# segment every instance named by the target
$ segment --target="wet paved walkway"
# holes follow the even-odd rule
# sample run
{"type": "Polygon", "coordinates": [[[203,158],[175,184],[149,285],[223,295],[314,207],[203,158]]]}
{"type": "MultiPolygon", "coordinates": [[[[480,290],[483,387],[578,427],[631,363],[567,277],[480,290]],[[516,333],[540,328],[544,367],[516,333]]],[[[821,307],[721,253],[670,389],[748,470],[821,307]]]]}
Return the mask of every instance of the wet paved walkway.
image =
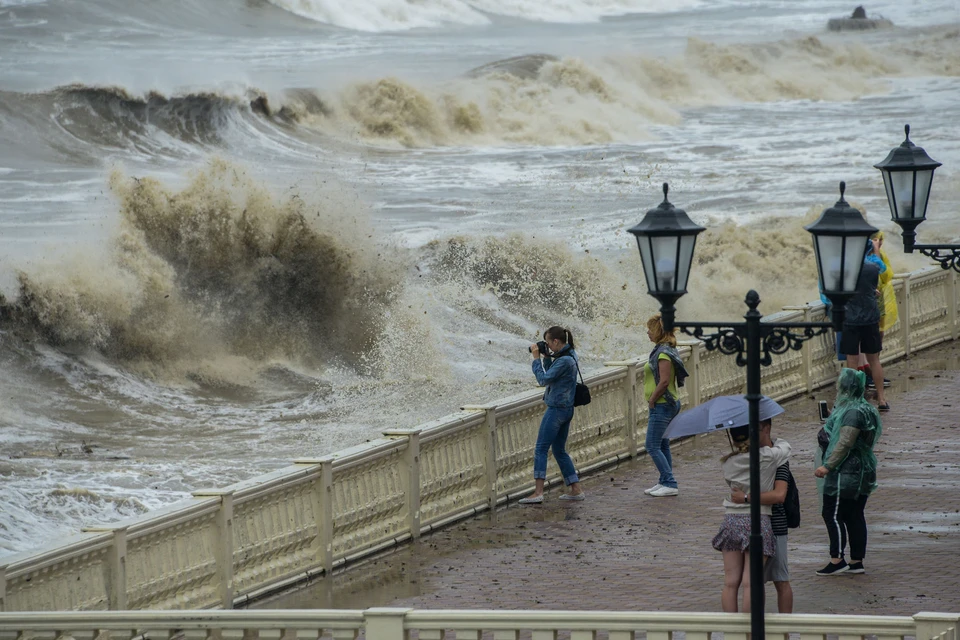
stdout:
{"type": "MultiPolygon", "coordinates": [[[[718,463],[726,448],[726,439],[716,433],[678,447],[673,458],[682,493],[676,498],[651,498],[642,494],[658,477],[646,456],[584,479],[587,501],[567,504],[557,500],[557,489],[550,491],[543,506],[508,505],[497,512],[461,522],[391,553],[257,606],[288,608],[364,608],[374,606],[573,610],[720,611],[722,557],[709,544],[721,521],[725,489],[718,463]]],[[[788,413],[774,420],[774,435],[786,438],[793,446],[792,466],[801,493],[802,523],[788,538],[796,613],[911,614],[921,611],[960,612],[960,344],[948,343],[893,364],[885,370],[893,385],[887,392],[893,410],[883,417],[884,433],[877,447],[879,488],[867,505],[869,539],[865,574],[818,577],[814,572],[828,561],[826,533],[820,516],[813,470],[818,398],[833,402],[832,387],[785,404],[788,413]]],[[[776,601],[772,586],[768,586],[767,611],[775,611],[776,601]]]]}

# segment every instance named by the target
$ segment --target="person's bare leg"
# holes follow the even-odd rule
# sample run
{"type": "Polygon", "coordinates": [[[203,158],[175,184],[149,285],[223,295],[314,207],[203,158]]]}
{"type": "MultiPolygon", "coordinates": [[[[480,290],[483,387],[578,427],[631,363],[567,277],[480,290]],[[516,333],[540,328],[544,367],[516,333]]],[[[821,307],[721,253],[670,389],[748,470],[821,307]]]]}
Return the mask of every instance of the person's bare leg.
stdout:
{"type": "Polygon", "coordinates": [[[851,368],[858,369],[860,360],[862,354],[858,354],[854,355],[847,355],[846,359],[842,363],[842,368],[851,368]]]}
{"type": "Polygon", "coordinates": [[[724,570],[724,586],[722,591],[721,600],[722,608],[724,612],[737,612],[737,597],[743,573],[743,566],[745,555],[743,552],[735,551],[722,551],[724,570]]]}
{"type": "Polygon", "coordinates": [[[874,354],[865,354],[871,370],[872,377],[876,388],[877,400],[880,405],[886,404],[883,381],[883,370],[880,361],[879,353],[874,354]]]}
{"type": "Polygon", "coordinates": [[[535,491],[527,498],[534,498],[542,495],[544,490],[545,480],[537,478],[539,479],[535,479],[535,491]]]}
{"type": "Polygon", "coordinates": [[[740,611],[744,613],[750,613],[751,609],[751,602],[750,561],[749,549],[743,553],[743,565],[741,581],[742,594],[741,599],[741,607],[740,611]]]}
{"type": "Polygon", "coordinates": [[[777,592],[778,604],[778,613],[793,613],[793,603],[794,599],[793,594],[792,587],[789,581],[775,581],[774,584],[777,592]]]}
{"type": "Polygon", "coordinates": [[[579,482],[574,482],[569,485],[570,493],[572,495],[578,495],[584,493],[579,482]]]}

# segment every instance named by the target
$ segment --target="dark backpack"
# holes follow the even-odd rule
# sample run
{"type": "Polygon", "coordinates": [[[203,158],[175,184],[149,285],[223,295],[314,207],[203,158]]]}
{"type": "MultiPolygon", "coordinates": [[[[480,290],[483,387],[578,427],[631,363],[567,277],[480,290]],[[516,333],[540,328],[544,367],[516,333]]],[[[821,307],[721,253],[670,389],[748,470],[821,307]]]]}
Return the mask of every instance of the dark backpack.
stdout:
{"type": "Polygon", "coordinates": [[[787,471],[789,475],[787,493],[783,505],[787,521],[788,528],[799,528],[801,519],[799,493],[795,480],[789,469],[787,471]]]}

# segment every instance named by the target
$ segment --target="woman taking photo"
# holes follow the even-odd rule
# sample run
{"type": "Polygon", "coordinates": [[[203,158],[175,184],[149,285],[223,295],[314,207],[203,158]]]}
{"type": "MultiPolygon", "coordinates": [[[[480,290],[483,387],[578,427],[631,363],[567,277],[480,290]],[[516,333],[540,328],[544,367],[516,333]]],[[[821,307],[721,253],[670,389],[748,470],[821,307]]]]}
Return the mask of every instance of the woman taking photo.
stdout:
{"type": "Polygon", "coordinates": [[[571,492],[560,496],[561,500],[581,501],[585,499],[573,461],[565,449],[570,425],[574,412],[574,400],[578,368],[572,335],[569,330],[554,325],[543,334],[548,353],[541,353],[538,344],[531,345],[530,350],[533,359],[532,369],[539,385],[547,387],[543,397],[546,409],[541,421],[534,453],[534,469],[535,489],[531,495],[518,501],[522,504],[538,504],[543,502],[543,492],[545,484],[548,452],[552,448],[554,457],[559,467],[565,484],[569,486],[571,492]]]}
{"type": "Polygon", "coordinates": [[[864,513],[865,505],[869,496],[876,487],[877,458],[872,451],[883,430],[878,409],[864,399],[866,376],[864,372],[845,367],[841,371],[837,384],[837,398],[829,418],[818,436],[823,462],[814,472],[816,477],[822,479],[822,516],[827,528],[829,539],[830,563],[815,573],[821,576],[828,576],[846,572],[860,574],[865,572],[863,564],[867,541],[867,529],[864,513]],[[848,537],[851,557],[849,565],[843,557],[848,537]]]}
{"type": "Polygon", "coordinates": [[[645,448],[660,473],[658,483],[643,492],[654,497],[678,496],[678,485],[673,473],[669,440],[662,437],[671,420],[681,411],[677,388],[688,375],[676,347],[675,331],[665,332],[660,314],[655,314],[647,321],[647,336],[655,344],[644,367],[644,398],[649,409],[645,448]]]}

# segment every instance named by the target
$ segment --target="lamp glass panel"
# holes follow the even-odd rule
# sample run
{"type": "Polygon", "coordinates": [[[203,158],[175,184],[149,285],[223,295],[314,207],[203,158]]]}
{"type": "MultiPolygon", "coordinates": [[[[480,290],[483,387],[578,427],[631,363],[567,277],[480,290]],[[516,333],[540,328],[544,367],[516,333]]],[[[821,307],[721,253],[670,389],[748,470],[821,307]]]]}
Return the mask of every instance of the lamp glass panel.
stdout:
{"type": "Polygon", "coordinates": [[[842,237],[818,235],[814,237],[816,252],[820,268],[820,277],[822,289],[826,291],[836,291],[842,289],[843,277],[843,249],[844,245],[842,237]]]}
{"type": "Polygon", "coordinates": [[[678,290],[686,290],[696,241],[696,235],[688,235],[680,237],[680,243],[679,260],[677,281],[678,285],[678,290]]]}
{"type": "Polygon", "coordinates": [[[894,194],[896,207],[896,217],[903,219],[911,219],[915,217],[914,196],[914,171],[898,171],[890,173],[891,186],[894,194]]]}
{"type": "Polygon", "coordinates": [[[862,265],[866,252],[869,236],[857,235],[844,238],[845,245],[843,269],[843,280],[841,290],[847,292],[855,292],[862,265]]]}
{"type": "Polygon", "coordinates": [[[916,197],[915,201],[916,205],[916,209],[915,213],[917,218],[924,218],[934,171],[933,169],[916,171],[916,197]]]}
{"type": "Polygon", "coordinates": [[[887,200],[890,210],[892,219],[894,220],[898,219],[898,213],[896,209],[896,200],[893,189],[893,183],[891,177],[891,172],[886,170],[881,171],[883,177],[887,200]]]}
{"type": "Polygon", "coordinates": [[[653,250],[653,257],[657,283],[657,291],[673,291],[678,290],[677,284],[677,264],[679,239],[676,235],[651,238],[653,250]]]}
{"type": "Polygon", "coordinates": [[[653,266],[653,249],[651,245],[651,238],[648,236],[639,236],[638,234],[637,239],[638,247],[640,252],[642,264],[647,285],[648,291],[652,293],[657,291],[656,285],[655,272],[653,266]]]}

